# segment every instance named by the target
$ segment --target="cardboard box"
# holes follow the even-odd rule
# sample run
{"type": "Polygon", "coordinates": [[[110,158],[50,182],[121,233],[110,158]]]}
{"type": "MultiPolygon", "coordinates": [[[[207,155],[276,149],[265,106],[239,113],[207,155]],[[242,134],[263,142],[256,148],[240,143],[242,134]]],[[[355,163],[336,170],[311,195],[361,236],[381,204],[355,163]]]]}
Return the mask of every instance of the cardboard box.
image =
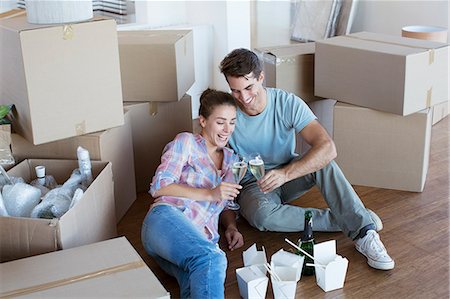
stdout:
{"type": "MultiPolygon", "coordinates": [[[[59,219],[44,219],[13,217],[0,217],[0,261],[3,262],[53,251],[75,247],[108,239],[117,236],[116,228],[113,187],[111,163],[92,161],[92,170],[94,178],[93,183],[88,187],[80,201],[59,219]]],[[[28,182],[36,178],[34,167],[40,165],[46,166],[46,173],[53,175],[58,183],[64,183],[69,177],[74,168],[78,168],[78,162],[74,160],[49,160],[30,159],[22,161],[7,172],[11,176],[21,177],[28,182]]]]}
{"type": "Polygon", "coordinates": [[[137,30],[135,31],[119,31],[118,36],[120,56],[120,63],[124,101],[156,101],[160,102],[180,100],[195,81],[194,64],[193,35],[192,30],[137,30]]]}
{"type": "Polygon", "coordinates": [[[14,130],[35,145],[98,131],[122,125],[124,121],[116,24],[113,19],[95,18],[90,21],[72,24],[48,25],[35,25],[27,23],[26,15],[0,20],[0,60],[3,68],[0,74],[0,101],[16,104],[12,119],[14,130]]]}
{"type": "Polygon", "coordinates": [[[314,62],[315,42],[301,43],[291,45],[272,47],[259,48],[254,50],[262,57],[264,63],[265,83],[266,87],[276,87],[294,93],[306,102],[317,100],[322,98],[314,96],[314,62]]]}
{"type": "Polygon", "coordinates": [[[334,109],[334,140],[338,153],[336,161],[351,184],[391,189],[419,192],[423,191],[427,174],[429,161],[432,117],[430,108],[404,117],[397,115],[341,103],[337,103],[334,109]]]}
{"type": "Polygon", "coordinates": [[[448,68],[449,46],[443,43],[364,32],[343,36],[339,36],[316,42],[315,57],[315,95],[369,108],[402,115],[408,115],[448,100],[448,91],[449,73],[448,68]]]}
{"type": "Polygon", "coordinates": [[[54,159],[77,159],[77,147],[81,146],[89,151],[91,160],[97,160],[112,163],[112,168],[114,184],[114,192],[116,219],[118,223],[136,199],[136,194],[133,145],[131,130],[131,125],[129,117],[129,113],[125,113],[125,125],[98,132],[35,146],[19,135],[17,134],[12,134],[12,149],[14,157],[19,161],[29,158],[54,159]]]}
{"type": "Polygon", "coordinates": [[[3,273],[0,288],[0,297],[23,297],[56,298],[68,297],[77,298],[91,297],[106,298],[161,298],[169,299],[170,295],[147,266],[125,237],[121,237],[75,248],[50,253],[6,263],[0,264],[0,272],[3,273]]]}
{"type": "Polygon", "coordinates": [[[174,139],[177,134],[181,132],[192,132],[191,104],[191,100],[190,96],[186,95],[180,102],[169,102],[125,103],[125,109],[130,110],[130,114],[133,140],[136,186],[137,192],[148,192],[155,171],[161,162],[162,151],[167,144],[174,139]]]}
{"type": "Polygon", "coordinates": [[[344,284],[347,270],[348,266],[348,261],[346,258],[336,254],[336,241],[334,240],[324,242],[320,243],[314,245],[315,268],[315,272],[316,280],[317,284],[326,292],[342,288],[344,284]]]}

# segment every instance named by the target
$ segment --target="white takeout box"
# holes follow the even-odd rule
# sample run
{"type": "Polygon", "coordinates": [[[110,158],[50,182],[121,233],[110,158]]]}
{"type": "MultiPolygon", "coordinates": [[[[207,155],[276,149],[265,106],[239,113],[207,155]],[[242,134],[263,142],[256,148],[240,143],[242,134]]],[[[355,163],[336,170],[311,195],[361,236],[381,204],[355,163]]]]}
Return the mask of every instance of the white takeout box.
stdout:
{"type": "Polygon", "coordinates": [[[267,259],[265,249],[263,246],[261,251],[258,251],[256,247],[256,243],[243,252],[243,257],[244,267],[255,265],[265,274],[266,274],[266,270],[264,266],[265,263],[267,263],[267,259]]]}
{"type": "Polygon", "coordinates": [[[292,267],[296,272],[296,279],[298,282],[301,278],[302,269],[304,261],[304,256],[302,256],[289,252],[285,251],[281,248],[280,250],[272,255],[271,260],[271,267],[278,273],[276,269],[281,266],[292,267]]]}
{"type": "Polygon", "coordinates": [[[276,299],[294,299],[296,293],[298,277],[298,271],[296,268],[289,266],[275,266],[274,267],[272,263],[272,269],[277,275],[281,280],[276,279],[272,274],[271,277],[272,286],[274,297],[276,299]]]}
{"type": "Polygon", "coordinates": [[[241,297],[245,299],[254,298],[258,298],[265,299],[268,285],[268,278],[265,273],[260,270],[259,266],[255,265],[250,266],[236,269],[236,273],[238,284],[239,290],[241,297]]]}
{"type": "Polygon", "coordinates": [[[331,240],[314,245],[314,257],[316,262],[324,266],[315,265],[315,269],[316,281],[319,286],[326,292],[341,288],[343,287],[345,279],[348,266],[348,261],[346,258],[336,254],[336,240],[331,240]]]}

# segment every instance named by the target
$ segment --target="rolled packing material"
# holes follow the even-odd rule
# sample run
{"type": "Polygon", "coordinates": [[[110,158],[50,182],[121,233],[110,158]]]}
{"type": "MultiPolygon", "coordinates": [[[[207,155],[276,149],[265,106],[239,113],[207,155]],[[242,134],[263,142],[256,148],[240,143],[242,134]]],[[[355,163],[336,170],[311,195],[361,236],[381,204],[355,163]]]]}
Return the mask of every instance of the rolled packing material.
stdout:
{"type": "Polygon", "coordinates": [[[418,39],[429,40],[439,42],[447,43],[447,29],[442,27],[430,26],[407,26],[402,28],[402,36],[405,37],[418,39]]]}
{"type": "Polygon", "coordinates": [[[85,1],[81,0],[73,1],[56,0],[52,1],[46,0],[30,0],[26,2],[27,16],[27,22],[35,24],[44,24],[67,23],[79,22],[87,20],[93,17],[93,10],[92,1],[85,1]]]}

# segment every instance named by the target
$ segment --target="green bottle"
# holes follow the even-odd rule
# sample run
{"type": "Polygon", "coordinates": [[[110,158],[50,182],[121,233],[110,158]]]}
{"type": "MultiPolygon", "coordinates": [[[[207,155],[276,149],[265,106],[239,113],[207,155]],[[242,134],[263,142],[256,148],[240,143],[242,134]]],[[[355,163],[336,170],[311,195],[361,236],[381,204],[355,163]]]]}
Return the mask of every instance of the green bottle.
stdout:
{"type": "MultiPolygon", "coordinates": [[[[298,246],[312,256],[313,256],[314,242],[313,232],[312,227],[312,212],[308,209],[305,213],[305,219],[303,236],[299,241],[298,246]]],[[[313,275],[315,271],[314,267],[306,266],[306,263],[315,263],[310,257],[306,256],[305,257],[302,271],[302,275],[308,276],[313,275]]],[[[304,255],[302,252],[298,251],[298,254],[304,255]]]]}

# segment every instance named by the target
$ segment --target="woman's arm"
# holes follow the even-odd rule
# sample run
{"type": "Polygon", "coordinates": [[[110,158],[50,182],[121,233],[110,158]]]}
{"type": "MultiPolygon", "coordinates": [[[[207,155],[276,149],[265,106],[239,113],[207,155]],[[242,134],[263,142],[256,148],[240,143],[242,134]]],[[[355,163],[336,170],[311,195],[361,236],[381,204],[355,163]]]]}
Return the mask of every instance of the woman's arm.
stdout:
{"type": "Polygon", "coordinates": [[[154,192],[154,197],[167,196],[183,197],[192,199],[193,200],[215,202],[213,201],[229,200],[235,198],[239,193],[239,189],[243,188],[237,184],[223,182],[216,187],[212,189],[203,188],[199,188],[173,183],[159,189],[154,192]]]}
{"type": "Polygon", "coordinates": [[[244,240],[242,234],[238,231],[235,219],[236,219],[236,215],[234,211],[230,210],[224,210],[221,214],[221,219],[220,217],[221,222],[225,229],[225,235],[228,245],[229,250],[233,251],[235,249],[242,247],[244,244],[244,240]]]}

